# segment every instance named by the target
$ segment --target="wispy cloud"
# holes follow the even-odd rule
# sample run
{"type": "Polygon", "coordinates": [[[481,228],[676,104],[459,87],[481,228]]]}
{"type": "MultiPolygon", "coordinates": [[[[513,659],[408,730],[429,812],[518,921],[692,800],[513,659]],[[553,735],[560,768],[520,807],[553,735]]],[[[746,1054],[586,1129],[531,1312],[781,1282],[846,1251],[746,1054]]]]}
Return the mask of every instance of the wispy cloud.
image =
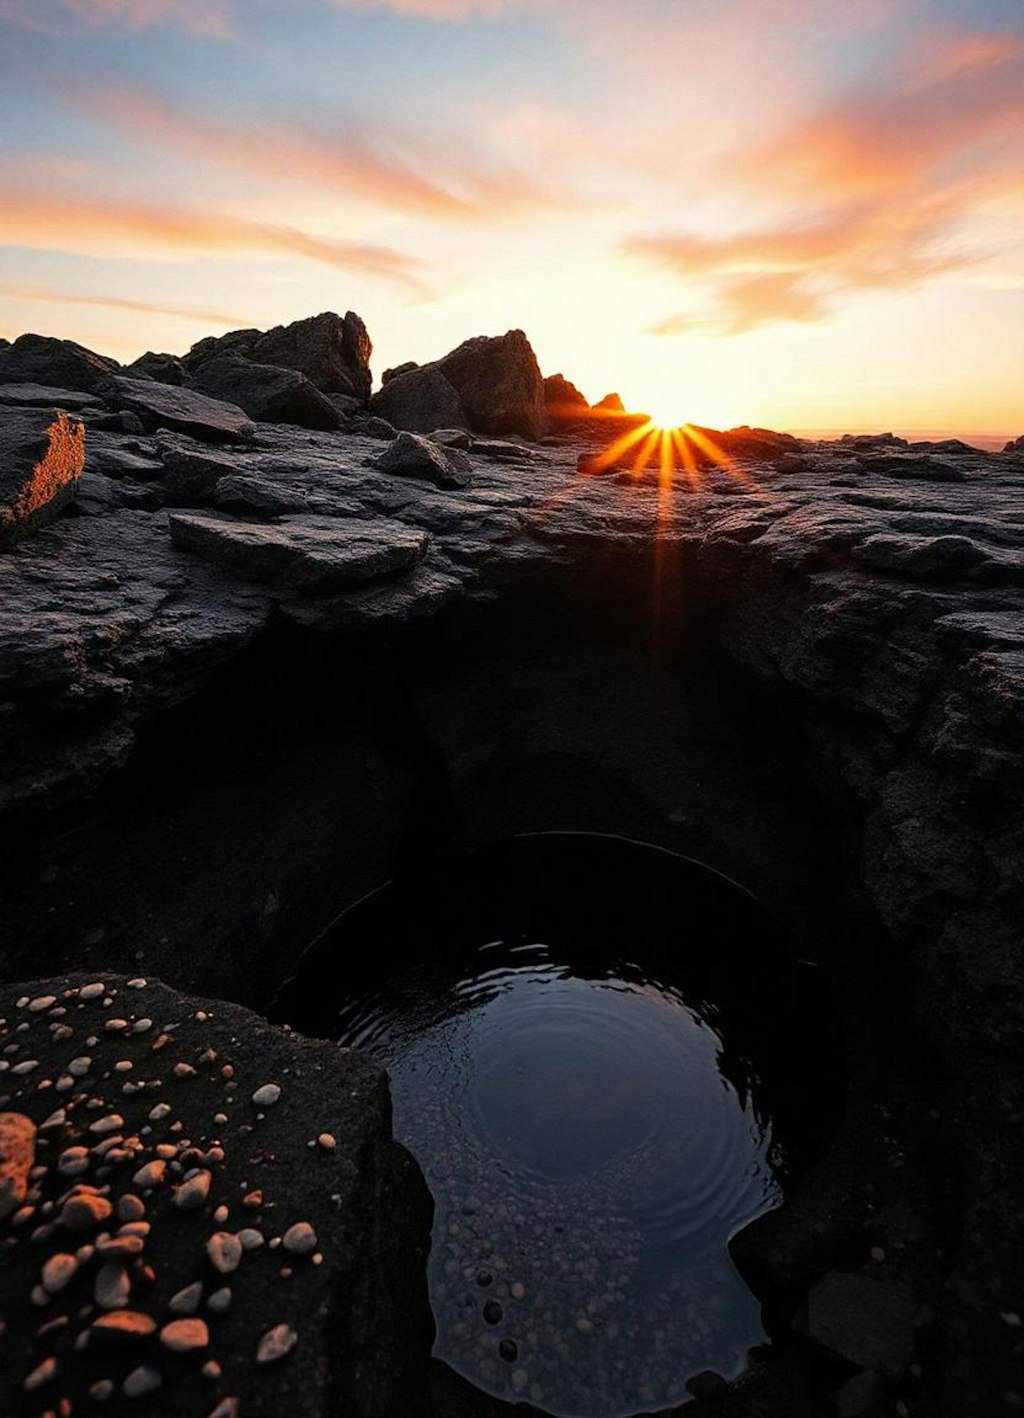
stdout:
{"type": "Polygon", "coordinates": [[[1024,194],[1024,39],[1006,35],[968,35],[936,45],[916,73],[904,76],[892,90],[869,93],[814,113],[782,134],[736,155],[720,174],[721,183],[787,210],[790,216],[717,237],[683,231],[634,235],[622,243],[624,252],[703,288],[707,301],[655,324],[651,333],[676,334],[696,329],[734,335],[780,320],[812,321],[827,316],[842,297],[854,291],[913,288],[944,273],[964,269],[994,254],[971,225],[995,200],[1024,194]]]}
{"type": "Polygon", "coordinates": [[[183,253],[196,256],[252,255],[298,256],[353,273],[389,281],[419,299],[429,295],[418,259],[392,248],[317,235],[295,228],[178,206],[42,192],[10,180],[0,182],[0,244],[93,254],[162,259],[183,253]]]}
{"type": "Polygon", "coordinates": [[[138,30],[160,25],[176,26],[194,34],[226,38],[233,34],[230,0],[0,0],[0,23],[8,22],[45,32],[59,33],[71,25],[94,27],[108,26],[138,30]]]}
{"type": "Polygon", "coordinates": [[[408,215],[451,221],[498,221],[546,209],[561,210],[580,205],[563,183],[550,186],[534,175],[509,169],[498,162],[485,163],[449,149],[444,162],[437,160],[437,144],[417,143],[384,121],[338,121],[337,114],[295,123],[280,115],[261,121],[234,124],[208,114],[197,116],[160,97],[105,75],[85,83],[71,81],[52,86],[63,97],[122,132],[169,152],[200,156],[204,163],[215,162],[231,171],[250,170],[266,182],[298,182],[332,194],[358,199],[408,215]]]}
{"type": "Polygon", "coordinates": [[[139,300],[101,295],[86,295],[43,288],[0,285],[0,299],[29,303],[39,303],[157,315],[234,328],[246,326],[246,317],[205,308],[187,308],[139,300]]]}

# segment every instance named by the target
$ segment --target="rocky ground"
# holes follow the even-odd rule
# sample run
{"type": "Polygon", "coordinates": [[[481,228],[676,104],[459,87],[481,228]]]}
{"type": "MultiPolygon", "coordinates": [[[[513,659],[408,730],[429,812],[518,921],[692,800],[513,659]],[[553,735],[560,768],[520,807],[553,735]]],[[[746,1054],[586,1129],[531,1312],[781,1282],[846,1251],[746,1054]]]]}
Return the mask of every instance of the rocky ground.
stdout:
{"type": "MultiPolygon", "coordinates": [[[[1021,1375],[1024,971],[1021,965],[1024,755],[1024,448],[990,455],[957,443],[909,445],[888,435],[815,443],[744,429],[717,438],[721,462],[697,443],[669,478],[605,454],[614,434],[629,426],[582,407],[567,381],[545,387],[519,338],[474,343],[431,365],[397,371],[367,406],[368,343],[354,317],[274,332],[237,332],[178,359],[150,355],[129,371],[56,341],[0,348],[1,518],[4,616],[0,624],[0,815],[6,836],[4,955],[12,975],[47,973],[25,948],[49,887],[25,868],[22,843],[54,831],[131,759],[138,737],[265,644],[312,637],[340,660],[462,608],[524,602],[538,585],[612,580],[626,567],[660,578],[661,594],[747,670],[807,737],[806,771],[848,826],[840,850],[856,883],[854,905],[878,922],[913,1000],[914,1021],[933,1052],[938,1139],[918,1106],[909,1130],[931,1169],[953,1174],[954,1214],[928,1265],[899,1269],[915,1219],[897,1212],[876,1226],[897,1297],[917,1284],[939,1337],[923,1391],[902,1372],[898,1398],[884,1399],[891,1361],[845,1336],[838,1351],[865,1380],[839,1412],[873,1414],[888,1400],[915,1412],[991,1415],[1024,1407],[1021,1375]]],[[[233,1205],[220,1179],[235,1157],[250,1183],[249,1146],[206,1117],[226,1104],[204,1050],[237,1065],[244,1044],[255,1089],[260,1047],[300,1052],[304,1046],[218,1005],[231,1047],[170,996],[149,1017],[181,1024],[192,1082],[147,1068],[160,1085],[123,1102],[116,1064],[142,1066],[141,991],[119,1054],[117,1033],[81,1088],[64,1065],[96,1048],[52,1039],[3,1106],[41,1129],[63,1077],[78,1111],[35,1135],[46,1172],[29,1179],[48,1225],[67,1186],[55,1158],[78,1142],[82,1118],[120,1114],[113,1201],[136,1158],[157,1145],[141,1114],[173,1089],[184,1135],[204,1150],[223,1145],[210,1203],[233,1205]],[[201,1119],[185,1111],[190,1088],[209,1092],[201,1119]]],[[[835,1243],[821,1255],[804,1243],[821,1216],[812,1204],[798,1239],[770,1236],[745,1262],[776,1295],[818,1296],[799,1322],[815,1328],[813,1313],[878,1314],[867,1295],[841,1300],[844,1256],[843,1226],[823,1230],[835,1243]]],[[[41,1413],[67,1373],[124,1384],[128,1360],[94,1373],[92,1339],[80,1360],[74,1338],[96,1322],[91,1311],[37,1338],[46,1321],[31,1310],[7,1317],[14,1389],[59,1349],[62,1376],[39,1390],[41,1413]]],[[[78,1032],[81,981],[54,980],[20,989],[2,1012],[18,1054],[67,1007],[78,1032]],[[15,998],[49,994],[55,1003],[36,1013],[15,998]]],[[[156,1325],[139,1365],[167,1379],[168,1410],[183,1361],[161,1341],[167,1284],[186,1285],[184,1248],[144,1307],[156,1325]]],[[[48,1251],[78,1255],[56,1232],[30,1245],[8,1219],[7,1301],[39,1284],[48,1251]]],[[[235,1312],[205,1323],[227,1381],[211,1384],[209,1407],[263,1381],[244,1377],[256,1331],[213,1342],[235,1312]]],[[[308,1220],[322,1242],[327,1223],[297,1174],[295,1220],[308,1220]]],[[[303,1113],[296,1148],[334,1126],[303,1113]]],[[[94,1281],[91,1259],[73,1281],[80,1310],[94,1281]]],[[[142,1203],[177,1218],[164,1188],[142,1203]]],[[[299,1155],[329,1169],[338,1161],[316,1149],[299,1155]]],[[[189,1242],[210,1288],[199,1232],[189,1242]]],[[[856,976],[855,951],[836,966],[856,976]]],[[[339,1278],[328,1246],[322,1273],[339,1278]]],[[[845,1196],[834,1177],[820,1195],[845,1196]]],[[[173,955],[160,971],[177,984],[173,955]]],[[[278,1323],[272,1304],[258,1322],[278,1323]]]]}

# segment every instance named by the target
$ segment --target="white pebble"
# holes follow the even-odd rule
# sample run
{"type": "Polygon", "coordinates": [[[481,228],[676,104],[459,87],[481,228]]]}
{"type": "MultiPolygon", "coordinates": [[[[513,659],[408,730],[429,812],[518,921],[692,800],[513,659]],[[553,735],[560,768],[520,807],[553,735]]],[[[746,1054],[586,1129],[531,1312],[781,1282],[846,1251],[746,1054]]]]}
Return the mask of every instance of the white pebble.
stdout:
{"type": "Polygon", "coordinates": [[[160,1373],[150,1366],[140,1366],[129,1374],[122,1386],[122,1390],[126,1397],[135,1398],[143,1396],[159,1388],[162,1383],[162,1377],[160,1373]]]}
{"type": "Polygon", "coordinates": [[[209,1238],[206,1248],[209,1259],[216,1269],[223,1274],[231,1273],[237,1268],[242,1258],[243,1250],[241,1243],[235,1235],[225,1232],[216,1232],[209,1238]]]}
{"type": "Polygon", "coordinates": [[[11,1070],[12,1074],[16,1076],[25,1076],[35,1070],[39,1065],[39,1060],[29,1059],[15,1065],[11,1070]]]}
{"type": "Polygon", "coordinates": [[[292,1254],[301,1255],[311,1254],[317,1247],[317,1237],[314,1228],[307,1222],[298,1222],[289,1228],[282,1237],[282,1247],[292,1254]]]}
{"type": "Polygon", "coordinates": [[[57,1002],[56,996],[50,995],[36,997],[29,1002],[27,1007],[30,1012],[36,1013],[49,1008],[57,1002]]]}
{"type": "Polygon", "coordinates": [[[169,1302],[169,1308],[173,1313],[183,1315],[191,1315],[195,1313],[202,1299],[203,1287],[202,1283],[197,1281],[185,1287],[172,1296],[169,1302]]]}
{"type": "Polygon", "coordinates": [[[83,1000],[88,1001],[98,998],[104,994],[106,988],[104,983],[92,983],[81,988],[79,992],[79,998],[83,1000]]]}
{"type": "Polygon", "coordinates": [[[137,977],[127,981],[127,987],[134,989],[141,989],[146,987],[148,982],[145,978],[137,977]]]}
{"type": "Polygon", "coordinates": [[[148,1114],[149,1120],[154,1122],[161,1121],[171,1114],[172,1108],[166,1103],[162,1102],[155,1105],[148,1114]]]}
{"type": "Polygon", "coordinates": [[[143,1018],[136,1021],[132,1024],[132,1033],[137,1034],[148,1032],[153,1026],[153,1021],[149,1018],[143,1018]]]}
{"type": "Polygon", "coordinates": [[[53,1295],[64,1289],[74,1276],[79,1268],[79,1263],[75,1256],[63,1252],[50,1257],[42,1267],[42,1284],[47,1293],[53,1295]]]}
{"type": "Polygon", "coordinates": [[[262,1086],[256,1090],[252,1096],[252,1102],[259,1107],[269,1107],[275,1105],[281,1095],[281,1087],[273,1082],[262,1086]]]}
{"type": "Polygon", "coordinates": [[[268,1363],[277,1361],[286,1356],[295,1346],[298,1340],[298,1333],[286,1324],[280,1324],[267,1331],[259,1340],[256,1357],[258,1363],[268,1363]]]}

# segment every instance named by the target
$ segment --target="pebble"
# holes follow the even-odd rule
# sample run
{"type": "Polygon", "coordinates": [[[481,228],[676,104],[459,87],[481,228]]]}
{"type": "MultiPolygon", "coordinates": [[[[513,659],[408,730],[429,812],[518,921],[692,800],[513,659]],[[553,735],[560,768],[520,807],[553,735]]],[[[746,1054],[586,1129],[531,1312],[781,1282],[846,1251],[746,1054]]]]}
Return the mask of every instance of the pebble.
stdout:
{"type": "Polygon", "coordinates": [[[105,1239],[99,1239],[96,1244],[96,1253],[105,1260],[127,1258],[140,1255],[144,1247],[144,1240],[143,1236],[129,1232],[105,1239]]]}
{"type": "Polygon", "coordinates": [[[115,1391],[115,1384],[110,1379],[104,1379],[98,1381],[92,1385],[88,1391],[91,1398],[95,1401],[103,1402],[108,1400],[115,1391]]]}
{"type": "Polygon", "coordinates": [[[111,1215],[113,1210],[110,1202],[104,1197],[91,1193],[77,1193],[66,1201],[60,1214],[60,1223],[70,1230],[82,1232],[95,1229],[111,1215]]]}
{"type": "Polygon", "coordinates": [[[174,1203],[180,1210],[192,1210],[201,1208],[207,1199],[213,1175],[208,1171],[203,1170],[198,1172],[176,1188],[173,1198],[174,1203]]]}
{"type": "Polygon", "coordinates": [[[152,1392],[162,1385],[162,1377],[159,1371],[147,1365],[133,1370],[125,1380],[122,1386],[122,1392],[129,1398],[137,1398],[152,1392]]]}
{"type": "Polygon", "coordinates": [[[335,1137],[331,1134],[326,1132],[320,1134],[317,1139],[317,1143],[322,1149],[330,1151],[335,1149],[337,1145],[335,1137]]]}
{"type": "Polygon", "coordinates": [[[160,1158],[145,1165],[135,1173],[132,1180],[134,1185],[143,1188],[151,1188],[159,1185],[163,1182],[166,1172],[166,1162],[160,1158]]]}
{"type": "Polygon", "coordinates": [[[279,1085],[272,1083],[268,1083],[257,1089],[252,1096],[252,1102],[259,1107],[270,1107],[277,1103],[281,1095],[281,1089],[279,1085]]]}
{"type": "Polygon", "coordinates": [[[63,1252],[50,1257],[42,1267],[42,1286],[52,1296],[65,1288],[70,1282],[79,1268],[79,1263],[75,1256],[63,1252]]]}
{"type": "Polygon", "coordinates": [[[105,984],[101,983],[92,983],[82,987],[79,991],[79,997],[81,1000],[88,1001],[98,998],[105,993],[105,984]]]}
{"type": "Polygon", "coordinates": [[[501,1304],[497,1301],[492,1299],[487,1301],[483,1308],[483,1318],[488,1325],[494,1326],[501,1322],[504,1313],[501,1304]]]}
{"type": "Polygon", "coordinates": [[[214,1314],[222,1314],[227,1312],[231,1305],[233,1297],[231,1289],[227,1287],[222,1287],[211,1295],[207,1301],[207,1306],[214,1314]]]}
{"type": "Polygon", "coordinates": [[[121,1115],[114,1113],[105,1116],[91,1123],[88,1128],[89,1133],[100,1136],[117,1132],[124,1128],[124,1120],[121,1115]]]}
{"type": "Polygon", "coordinates": [[[169,1323],[161,1330],[160,1341],[168,1349],[176,1353],[184,1353],[208,1347],[209,1341],[209,1334],[207,1325],[202,1319],[177,1319],[169,1323]]]}
{"type": "Polygon", "coordinates": [[[172,1071],[175,1076],[180,1079],[187,1079],[195,1076],[196,1070],[189,1064],[182,1062],[178,1062],[173,1067],[172,1071]]]}
{"type": "Polygon", "coordinates": [[[513,1363],[518,1357],[518,1347],[514,1341],[505,1337],[499,1344],[499,1354],[503,1360],[509,1363],[513,1363]]]}
{"type": "Polygon", "coordinates": [[[148,1018],[142,1018],[135,1021],[131,1027],[132,1034],[139,1034],[147,1032],[153,1027],[153,1021],[148,1018]]]}
{"type": "Polygon", "coordinates": [[[157,1327],[156,1323],[150,1316],[138,1311],[120,1309],[95,1319],[89,1332],[95,1335],[116,1340],[135,1340],[147,1338],[155,1332],[157,1327]]]}
{"type": "Polygon", "coordinates": [[[112,1311],[125,1309],[129,1303],[131,1288],[129,1277],[124,1267],[109,1261],[100,1268],[97,1274],[94,1287],[94,1299],[102,1310],[112,1311]]]}
{"type": "Polygon", "coordinates": [[[276,1362],[286,1356],[295,1346],[298,1340],[298,1333],[286,1324],[280,1324],[270,1329],[260,1338],[257,1348],[256,1358],[258,1363],[276,1362]]]}
{"type": "Polygon", "coordinates": [[[208,1360],[202,1367],[201,1371],[202,1375],[208,1379],[213,1380],[219,1379],[222,1373],[221,1365],[216,1360],[208,1360]]]}
{"type": "Polygon", "coordinates": [[[75,1146],[64,1150],[58,1160],[58,1169],[62,1175],[69,1178],[81,1174],[89,1167],[89,1150],[81,1146],[75,1146]]]}
{"type": "Polygon", "coordinates": [[[129,1021],[121,1018],[114,1018],[106,1020],[104,1026],[105,1031],[112,1032],[121,1032],[129,1028],[129,1021]]]}
{"type": "Polygon", "coordinates": [[[251,1227],[241,1229],[237,1234],[244,1250],[248,1251],[260,1248],[264,1245],[265,1239],[262,1233],[258,1230],[251,1227]]]}
{"type": "Polygon", "coordinates": [[[209,1259],[216,1269],[223,1274],[232,1273],[238,1266],[244,1253],[241,1243],[235,1235],[225,1232],[216,1232],[209,1238],[206,1248],[209,1259]]]}
{"type": "Polygon", "coordinates": [[[66,1123],[66,1109],[60,1108],[48,1116],[39,1126],[39,1131],[62,1126],[66,1123]]]}
{"type": "Polygon", "coordinates": [[[117,1206],[117,1213],[120,1220],[130,1223],[142,1220],[147,1212],[145,1206],[141,1199],[130,1193],[125,1193],[119,1200],[117,1206]]]}
{"type": "Polygon", "coordinates": [[[86,1075],[89,1071],[92,1065],[92,1059],[88,1056],[78,1056],[69,1063],[67,1067],[67,1072],[76,1078],[80,1078],[86,1075]]]}
{"type": "Polygon", "coordinates": [[[214,1223],[221,1227],[228,1220],[229,1210],[227,1206],[222,1204],[216,1208],[213,1214],[214,1223]]]}
{"type": "Polygon", "coordinates": [[[172,1109],[167,1103],[161,1102],[154,1106],[148,1115],[149,1120],[155,1122],[161,1121],[171,1114],[172,1109]]]}
{"type": "Polygon", "coordinates": [[[317,1237],[314,1228],[307,1222],[299,1222],[287,1229],[282,1238],[282,1247],[292,1254],[301,1255],[311,1254],[317,1248],[317,1237]]]}
{"type": "Polygon", "coordinates": [[[168,1306],[172,1313],[183,1315],[191,1315],[195,1313],[201,1302],[203,1290],[203,1284],[197,1281],[183,1288],[171,1297],[168,1306]]]}
{"type": "Polygon", "coordinates": [[[148,981],[142,977],[136,977],[127,981],[127,988],[140,989],[146,988],[148,981]]]}
{"type": "Polygon", "coordinates": [[[29,1012],[36,1013],[49,1008],[57,1002],[56,996],[50,995],[46,995],[30,1000],[27,1006],[29,1012]]]}
{"type": "Polygon", "coordinates": [[[57,1359],[49,1357],[39,1364],[24,1380],[24,1389],[29,1392],[33,1391],[54,1379],[58,1371],[57,1359]]]}
{"type": "Polygon", "coordinates": [[[39,1060],[29,1059],[15,1065],[11,1070],[12,1074],[20,1077],[29,1074],[39,1067],[39,1060]]]}
{"type": "Polygon", "coordinates": [[[238,1418],[240,1410],[238,1398],[233,1397],[226,1397],[218,1403],[215,1409],[209,1414],[207,1418],[238,1418]]]}

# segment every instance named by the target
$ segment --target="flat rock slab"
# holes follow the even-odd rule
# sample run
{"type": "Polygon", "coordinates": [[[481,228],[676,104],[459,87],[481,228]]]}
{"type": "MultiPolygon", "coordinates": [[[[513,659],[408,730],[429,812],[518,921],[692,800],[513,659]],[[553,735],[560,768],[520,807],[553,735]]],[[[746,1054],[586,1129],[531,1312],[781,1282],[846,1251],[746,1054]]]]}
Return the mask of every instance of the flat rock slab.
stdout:
{"type": "Polygon", "coordinates": [[[0,547],[10,544],[31,528],[51,520],[73,497],[85,463],[85,430],[80,422],[71,420],[62,412],[55,415],[41,411],[20,410],[0,415],[0,547]]]}
{"type": "Polygon", "coordinates": [[[171,540],[182,550],[193,552],[247,580],[288,586],[315,594],[345,589],[408,567],[424,557],[429,543],[428,533],[390,520],[346,520],[341,518],[287,517],[275,526],[261,525],[202,514],[170,513],[171,540]]]}
{"type": "Polygon", "coordinates": [[[96,395],[80,391],[33,383],[13,383],[0,385],[0,405],[11,405],[52,409],[62,409],[75,411],[83,409],[100,409],[103,401],[96,395]]]}
{"type": "Polygon", "coordinates": [[[119,407],[137,415],[147,429],[166,428],[207,441],[239,442],[250,440],[255,431],[248,415],[239,407],[191,390],[156,382],[120,377],[113,381],[119,407]]]}
{"type": "Polygon", "coordinates": [[[92,1410],[91,1396],[109,1395],[104,1412],[204,1418],[211,1414],[319,1415],[329,1410],[376,1417],[421,1412],[429,1334],[422,1262],[429,1225],[429,1201],[415,1165],[391,1140],[389,1092],[385,1072],[357,1053],[276,1029],[238,1006],[186,997],[158,983],[111,976],[70,976],[4,988],[0,996],[0,1108],[16,1165],[24,1171],[26,1138],[35,1129],[35,1156],[27,1193],[0,1227],[0,1412],[8,1416],[92,1410]]]}

